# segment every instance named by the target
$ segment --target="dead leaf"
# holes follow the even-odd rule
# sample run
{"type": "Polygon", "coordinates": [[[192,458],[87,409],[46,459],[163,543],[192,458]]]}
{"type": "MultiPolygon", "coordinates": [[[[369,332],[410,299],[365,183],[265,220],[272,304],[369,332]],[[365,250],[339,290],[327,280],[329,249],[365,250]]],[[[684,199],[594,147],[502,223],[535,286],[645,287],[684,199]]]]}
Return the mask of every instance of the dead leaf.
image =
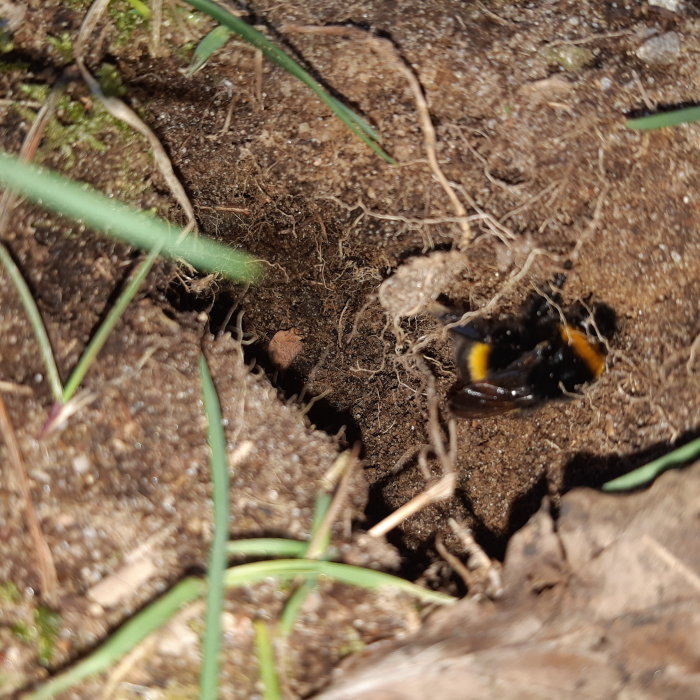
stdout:
{"type": "Polygon", "coordinates": [[[361,697],[366,700],[438,698],[456,700],[467,696],[484,700],[575,698],[697,698],[700,678],[700,542],[697,536],[697,514],[700,507],[700,462],[690,468],[666,473],[646,492],[616,497],[588,489],[576,489],[563,497],[559,519],[555,528],[547,503],[509,543],[504,568],[505,595],[497,602],[480,603],[471,598],[432,616],[413,638],[367,653],[354,662],[356,669],[336,676],[336,683],[316,697],[320,700],[342,700],[361,697]]]}

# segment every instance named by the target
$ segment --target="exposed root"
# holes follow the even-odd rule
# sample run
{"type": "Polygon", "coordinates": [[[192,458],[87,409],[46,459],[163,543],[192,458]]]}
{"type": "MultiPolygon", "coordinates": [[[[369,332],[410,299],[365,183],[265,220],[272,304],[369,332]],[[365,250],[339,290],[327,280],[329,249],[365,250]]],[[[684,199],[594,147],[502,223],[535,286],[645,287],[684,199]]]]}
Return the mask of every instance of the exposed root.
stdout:
{"type": "Polygon", "coordinates": [[[402,74],[408,83],[415,101],[419,120],[424,139],[424,147],[431,170],[448,197],[455,213],[460,219],[459,225],[462,232],[459,246],[464,248],[471,242],[473,235],[466,214],[466,210],[442,171],[437,158],[437,140],[424,92],[414,70],[399,53],[393,43],[389,40],[370,33],[356,27],[342,26],[321,27],[315,26],[303,26],[290,24],[282,27],[282,31],[288,32],[309,33],[348,37],[364,41],[389,65],[402,74]]]}

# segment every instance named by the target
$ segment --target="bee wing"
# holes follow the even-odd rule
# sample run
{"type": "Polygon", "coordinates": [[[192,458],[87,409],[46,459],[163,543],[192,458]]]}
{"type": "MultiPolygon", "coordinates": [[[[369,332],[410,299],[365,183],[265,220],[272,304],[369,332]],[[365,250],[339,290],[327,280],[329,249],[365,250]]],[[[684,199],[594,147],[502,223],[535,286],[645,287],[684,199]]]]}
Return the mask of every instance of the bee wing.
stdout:
{"type": "Polygon", "coordinates": [[[509,376],[509,386],[497,383],[499,378],[495,376],[486,381],[469,383],[452,394],[448,401],[451,410],[457,417],[468,418],[501,414],[535,404],[540,399],[528,384],[516,385],[511,383],[513,378],[509,376]]]}
{"type": "Polygon", "coordinates": [[[450,396],[448,402],[451,410],[458,417],[474,417],[500,414],[536,404],[540,398],[530,380],[530,372],[542,358],[543,347],[539,346],[522,355],[515,361],[503,369],[491,372],[484,378],[478,381],[469,381],[450,396]]]}

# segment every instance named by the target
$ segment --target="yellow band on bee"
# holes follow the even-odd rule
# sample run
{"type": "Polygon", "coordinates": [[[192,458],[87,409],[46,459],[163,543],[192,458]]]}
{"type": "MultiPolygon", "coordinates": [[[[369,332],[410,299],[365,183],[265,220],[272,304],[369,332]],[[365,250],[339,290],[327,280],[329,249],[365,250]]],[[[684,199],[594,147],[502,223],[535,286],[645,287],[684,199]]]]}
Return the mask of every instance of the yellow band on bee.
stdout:
{"type": "Polygon", "coordinates": [[[468,361],[469,376],[472,382],[482,381],[487,378],[491,347],[489,344],[480,342],[474,344],[469,352],[468,361]]]}
{"type": "Polygon", "coordinates": [[[605,366],[605,357],[588,339],[585,333],[570,326],[566,325],[561,325],[561,337],[573,350],[585,364],[595,378],[598,378],[604,370],[605,366]]]}

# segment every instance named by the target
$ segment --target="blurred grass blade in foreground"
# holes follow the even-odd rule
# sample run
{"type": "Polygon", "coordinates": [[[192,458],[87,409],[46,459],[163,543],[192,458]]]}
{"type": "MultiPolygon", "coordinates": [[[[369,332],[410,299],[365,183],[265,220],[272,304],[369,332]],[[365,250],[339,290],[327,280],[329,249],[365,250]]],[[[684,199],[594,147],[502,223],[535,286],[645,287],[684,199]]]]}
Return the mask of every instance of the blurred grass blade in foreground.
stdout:
{"type": "Polygon", "coordinates": [[[631,129],[638,130],[651,130],[666,127],[675,126],[686,123],[700,121],[700,105],[686,108],[664,112],[654,114],[632,119],[626,120],[626,126],[631,129]]]}
{"type": "Polygon", "coordinates": [[[202,271],[218,273],[235,281],[252,282],[259,273],[259,264],[247,254],[203,237],[181,236],[181,231],[163,220],[109,198],[85,185],[74,182],[54,172],[25,163],[5,153],[0,153],[0,183],[48,209],[81,222],[112,237],[139,248],[149,251],[160,247],[163,254],[171,258],[180,258],[202,271]]]}
{"type": "Polygon", "coordinates": [[[700,437],[641,467],[605,483],[602,487],[603,491],[612,492],[636,489],[648,484],[664,471],[691,461],[700,457],[700,437]]]}
{"type": "Polygon", "coordinates": [[[218,697],[219,659],[222,639],[221,618],[224,602],[224,585],[223,580],[227,562],[226,544],[228,539],[230,506],[229,499],[229,478],[225,436],[222,421],[221,407],[205,356],[201,353],[199,364],[203,399],[208,427],[208,441],[211,452],[210,461],[212,476],[212,487],[214,532],[210,548],[207,578],[207,603],[202,653],[203,658],[200,679],[200,697],[204,700],[218,697]]]}

